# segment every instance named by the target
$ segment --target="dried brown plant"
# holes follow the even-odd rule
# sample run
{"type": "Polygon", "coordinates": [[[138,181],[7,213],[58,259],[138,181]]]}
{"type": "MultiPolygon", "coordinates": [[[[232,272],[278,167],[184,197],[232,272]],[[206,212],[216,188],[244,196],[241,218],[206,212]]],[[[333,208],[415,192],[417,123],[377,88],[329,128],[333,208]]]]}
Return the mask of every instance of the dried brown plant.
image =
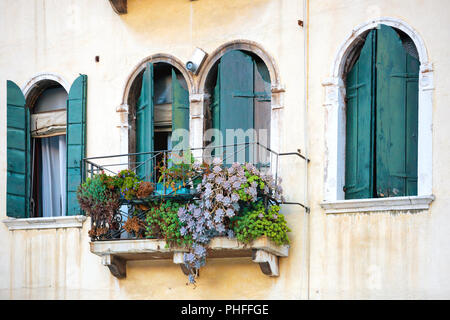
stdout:
{"type": "Polygon", "coordinates": [[[153,184],[149,182],[144,181],[140,183],[140,184],[136,194],[137,198],[142,199],[146,198],[152,194],[154,190],[153,184]]]}

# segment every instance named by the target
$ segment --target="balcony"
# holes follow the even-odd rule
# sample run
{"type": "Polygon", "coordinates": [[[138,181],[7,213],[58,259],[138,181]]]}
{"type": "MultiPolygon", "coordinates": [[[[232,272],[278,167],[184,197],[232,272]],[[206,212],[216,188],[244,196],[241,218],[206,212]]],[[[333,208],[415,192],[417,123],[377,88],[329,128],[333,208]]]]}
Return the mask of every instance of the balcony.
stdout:
{"type": "MultiPolygon", "coordinates": [[[[168,247],[164,240],[156,239],[132,240],[123,239],[120,241],[94,241],[90,243],[90,251],[102,258],[102,264],[108,267],[112,275],[120,279],[126,277],[126,262],[132,260],[171,260],[180,266],[184,274],[188,275],[189,273],[185,266],[183,258],[184,254],[188,252],[188,249],[183,247],[168,247]]],[[[278,257],[288,257],[289,245],[280,246],[275,244],[266,237],[262,237],[249,244],[245,244],[240,242],[235,239],[231,239],[224,237],[217,237],[212,239],[208,246],[208,258],[251,258],[253,262],[258,263],[263,273],[269,276],[279,276],[278,263],[278,257]]]]}
{"type": "Polygon", "coordinates": [[[86,158],[83,164],[84,175],[87,179],[78,190],[80,206],[91,217],[90,244],[91,252],[101,257],[104,265],[118,278],[126,278],[126,262],[130,260],[170,260],[179,265],[185,274],[196,278],[207,257],[216,258],[247,257],[259,264],[263,273],[269,276],[279,276],[278,257],[287,257],[289,251],[288,228],[279,207],[283,202],[278,174],[279,156],[292,154],[279,154],[258,143],[243,143],[198,149],[170,150],[86,158]],[[103,199],[99,208],[93,205],[98,187],[105,191],[98,197],[103,199]],[[110,195],[106,202],[104,194],[110,195]]]}

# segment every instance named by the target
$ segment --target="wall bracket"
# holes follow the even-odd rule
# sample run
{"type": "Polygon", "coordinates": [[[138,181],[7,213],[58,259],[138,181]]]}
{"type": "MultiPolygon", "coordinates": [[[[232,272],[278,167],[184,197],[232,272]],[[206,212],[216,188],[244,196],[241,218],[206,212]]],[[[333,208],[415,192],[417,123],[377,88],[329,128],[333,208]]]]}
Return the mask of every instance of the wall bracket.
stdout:
{"type": "MultiPolygon", "coordinates": [[[[126,278],[126,262],[132,260],[172,260],[172,262],[179,265],[183,273],[188,275],[190,271],[186,268],[183,258],[184,254],[189,250],[185,248],[173,248],[167,247],[164,240],[152,239],[96,241],[90,243],[90,248],[91,252],[101,257],[103,265],[108,267],[112,275],[118,279],[122,279],[126,278]]],[[[248,244],[240,243],[235,239],[231,239],[224,237],[218,237],[212,239],[208,247],[208,258],[240,258],[247,257],[251,258],[254,263],[258,263],[262,272],[266,275],[273,277],[279,276],[279,257],[288,257],[289,245],[278,246],[266,237],[259,238],[248,244]]]]}

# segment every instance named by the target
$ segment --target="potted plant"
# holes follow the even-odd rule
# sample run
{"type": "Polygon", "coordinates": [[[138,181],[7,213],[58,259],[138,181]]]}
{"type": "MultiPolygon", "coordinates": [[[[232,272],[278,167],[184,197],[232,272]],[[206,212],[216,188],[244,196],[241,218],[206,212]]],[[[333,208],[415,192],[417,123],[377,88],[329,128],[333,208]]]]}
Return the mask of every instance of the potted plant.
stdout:
{"type": "Polygon", "coordinates": [[[155,194],[164,196],[167,195],[188,195],[192,194],[192,191],[199,182],[199,178],[202,174],[200,168],[196,165],[194,165],[194,156],[189,152],[174,157],[173,153],[169,159],[166,155],[164,160],[157,165],[156,169],[159,173],[159,178],[155,190],[155,194]]]}

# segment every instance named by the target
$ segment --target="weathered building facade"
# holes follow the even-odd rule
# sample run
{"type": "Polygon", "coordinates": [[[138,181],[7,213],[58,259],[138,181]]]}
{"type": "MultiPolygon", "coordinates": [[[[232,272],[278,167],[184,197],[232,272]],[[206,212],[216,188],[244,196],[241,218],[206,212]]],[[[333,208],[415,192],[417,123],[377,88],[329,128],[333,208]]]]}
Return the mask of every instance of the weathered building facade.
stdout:
{"type": "MultiPolygon", "coordinates": [[[[7,85],[0,86],[0,146],[0,252],[0,298],[5,299],[402,299],[448,299],[450,254],[446,205],[450,204],[450,172],[445,162],[450,156],[447,139],[450,133],[445,123],[448,80],[445,73],[450,67],[449,59],[447,1],[295,0],[220,1],[216,0],[141,0],[113,1],[63,0],[15,1],[1,0],[0,82],[7,85]],[[217,104],[222,113],[214,119],[215,86],[233,66],[252,65],[254,105],[254,127],[266,129],[270,149],[281,155],[277,166],[286,200],[281,209],[291,229],[289,253],[276,256],[277,277],[266,276],[251,258],[237,255],[208,259],[194,290],[172,258],[127,261],[125,278],[117,278],[110,270],[111,262],[91,252],[88,218],[70,209],[75,189],[62,181],[58,192],[66,195],[58,213],[49,214],[44,204],[10,207],[11,203],[31,203],[37,185],[20,199],[20,183],[12,185],[13,178],[20,182],[22,171],[13,166],[23,160],[26,173],[36,160],[11,138],[20,128],[13,113],[19,104],[30,111],[32,141],[40,141],[43,155],[45,138],[68,136],[58,147],[60,165],[49,169],[64,173],[64,164],[76,171],[83,157],[95,157],[144,151],[138,134],[141,86],[151,65],[155,77],[179,81],[190,108],[178,119],[161,111],[170,100],[161,92],[161,102],[155,106],[151,134],[162,148],[170,148],[170,127],[176,123],[189,129],[189,146],[194,149],[205,146],[207,128],[245,118],[229,107],[234,102],[217,104]],[[208,55],[195,73],[185,66],[198,47],[208,55]],[[50,89],[56,90],[66,106],[44,99],[50,89]],[[60,114],[66,121],[46,116],[53,102],[52,114],[60,114]],[[70,114],[80,104],[85,104],[85,113],[70,114]],[[11,162],[18,150],[26,157],[11,162]],[[383,79],[383,65],[391,71],[383,79]]],[[[244,122],[234,127],[249,129],[244,122]]]]}

